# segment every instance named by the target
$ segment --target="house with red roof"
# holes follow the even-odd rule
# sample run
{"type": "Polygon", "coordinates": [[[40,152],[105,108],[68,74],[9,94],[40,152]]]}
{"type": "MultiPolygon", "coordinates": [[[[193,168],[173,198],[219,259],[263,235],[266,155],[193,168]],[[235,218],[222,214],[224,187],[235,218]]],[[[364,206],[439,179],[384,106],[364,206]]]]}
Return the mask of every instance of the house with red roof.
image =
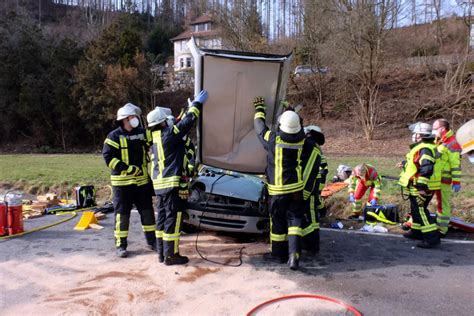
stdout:
{"type": "Polygon", "coordinates": [[[184,32],[171,39],[174,45],[174,71],[177,72],[185,70],[189,70],[193,68],[193,60],[191,52],[188,47],[187,44],[192,37],[194,37],[198,46],[202,48],[217,49],[222,49],[222,38],[220,29],[218,28],[211,15],[203,15],[192,21],[184,32]]]}

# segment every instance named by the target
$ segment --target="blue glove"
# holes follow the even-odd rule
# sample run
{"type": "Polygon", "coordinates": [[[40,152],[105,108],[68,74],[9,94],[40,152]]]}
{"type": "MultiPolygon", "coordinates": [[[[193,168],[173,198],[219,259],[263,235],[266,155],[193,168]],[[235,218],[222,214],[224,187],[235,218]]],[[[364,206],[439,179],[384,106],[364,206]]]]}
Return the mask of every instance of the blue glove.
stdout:
{"type": "Polygon", "coordinates": [[[458,193],[461,189],[461,185],[459,184],[453,184],[452,187],[453,192],[458,193]]]}
{"type": "Polygon", "coordinates": [[[370,202],[371,207],[372,206],[376,206],[377,204],[377,200],[376,199],[372,199],[370,202]]]}
{"type": "Polygon", "coordinates": [[[199,96],[196,96],[193,102],[198,102],[202,104],[204,104],[208,98],[208,94],[206,90],[202,90],[198,95],[199,96]]]}
{"type": "Polygon", "coordinates": [[[350,201],[348,202],[355,203],[355,198],[353,194],[350,194],[348,200],[350,201]]]}

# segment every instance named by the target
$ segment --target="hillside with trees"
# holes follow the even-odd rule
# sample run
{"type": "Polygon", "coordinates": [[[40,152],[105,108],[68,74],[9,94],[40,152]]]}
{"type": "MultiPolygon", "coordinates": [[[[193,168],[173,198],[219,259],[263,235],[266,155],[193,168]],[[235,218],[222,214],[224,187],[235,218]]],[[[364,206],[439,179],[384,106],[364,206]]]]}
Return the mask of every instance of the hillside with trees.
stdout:
{"type": "Polygon", "coordinates": [[[127,102],[138,104],[146,112],[161,103],[177,109],[184,104],[191,91],[156,94],[164,84],[150,69],[165,62],[174,53],[170,39],[180,33],[190,21],[204,13],[212,15],[220,25],[226,45],[237,50],[278,53],[294,52],[294,66],[307,65],[315,69],[327,69],[299,77],[292,75],[288,89],[288,101],[304,105],[303,114],[305,121],[321,124],[330,133],[344,127],[349,135],[358,135],[370,142],[402,135],[407,123],[444,116],[453,121],[455,127],[474,115],[473,95],[471,74],[474,70],[474,61],[470,54],[468,36],[472,18],[470,3],[459,2],[454,16],[443,9],[448,3],[441,0],[429,2],[384,0],[380,1],[306,0],[5,0],[0,5],[0,113],[3,122],[0,126],[0,143],[4,151],[12,150],[50,152],[90,151],[99,148],[107,131],[113,127],[116,108],[127,102]]]}

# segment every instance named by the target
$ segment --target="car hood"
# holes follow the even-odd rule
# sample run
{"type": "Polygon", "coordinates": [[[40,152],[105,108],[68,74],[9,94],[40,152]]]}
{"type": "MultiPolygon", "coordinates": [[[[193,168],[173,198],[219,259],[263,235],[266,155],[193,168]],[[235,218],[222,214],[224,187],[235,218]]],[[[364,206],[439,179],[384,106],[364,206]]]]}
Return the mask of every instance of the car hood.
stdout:
{"type": "Polygon", "coordinates": [[[248,201],[257,202],[262,198],[264,187],[263,181],[259,177],[248,175],[244,175],[237,173],[225,173],[222,171],[216,171],[212,172],[206,172],[198,176],[193,182],[193,186],[201,182],[205,187],[205,192],[211,194],[224,196],[248,201]]]}
{"type": "Polygon", "coordinates": [[[285,98],[287,83],[292,55],[280,55],[260,54],[218,50],[200,49],[196,46],[193,38],[188,44],[193,54],[195,69],[195,91],[196,95],[201,89],[206,89],[209,94],[209,98],[203,107],[197,130],[197,158],[199,163],[223,169],[246,173],[263,174],[265,171],[267,154],[258,140],[254,128],[254,111],[253,101],[255,97],[260,96],[265,97],[267,109],[266,123],[270,128],[276,123],[278,115],[283,111],[279,102],[285,98]]]}

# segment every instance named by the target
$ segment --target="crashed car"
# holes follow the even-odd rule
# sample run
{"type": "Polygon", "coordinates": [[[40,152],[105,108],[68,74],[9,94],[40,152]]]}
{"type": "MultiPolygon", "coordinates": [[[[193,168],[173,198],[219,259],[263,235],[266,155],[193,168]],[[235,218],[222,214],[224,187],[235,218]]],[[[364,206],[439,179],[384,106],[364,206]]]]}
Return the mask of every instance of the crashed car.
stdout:
{"type": "Polygon", "coordinates": [[[278,117],[282,112],[281,102],[285,96],[292,55],[275,55],[204,49],[198,48],[192,38],[188,44],[193,55],[195,68],[195,91],[207,90],[210,96],[203,108],[197,128],[197,163],[203,166],[198,176],[191,183],[188,205],[184,219],[185,223],[207,229],[222,231],[250,233],[261,233],[269,230],[269,221],[267,205],[267,194],[263,179],[265,171],[267,154],[258,140],[253,125],[254,114],[253,99],[257,96],[265,97],[267,109],[266,124],[271,127],[275,125],[278,117]]]}
{"type": "Polygon", "coordinates": [[[234,172],[230,172],[215,168],[209,167],[203,167],[199,173],[199,175],[192,183],[190,187],[190,195],[184,220],[187,224],[206,229],[233,232],[260,233],[269,231],[269,221],[267,205],[267,196],[265,186],[263,180],[256,176],[234,172]]]}

